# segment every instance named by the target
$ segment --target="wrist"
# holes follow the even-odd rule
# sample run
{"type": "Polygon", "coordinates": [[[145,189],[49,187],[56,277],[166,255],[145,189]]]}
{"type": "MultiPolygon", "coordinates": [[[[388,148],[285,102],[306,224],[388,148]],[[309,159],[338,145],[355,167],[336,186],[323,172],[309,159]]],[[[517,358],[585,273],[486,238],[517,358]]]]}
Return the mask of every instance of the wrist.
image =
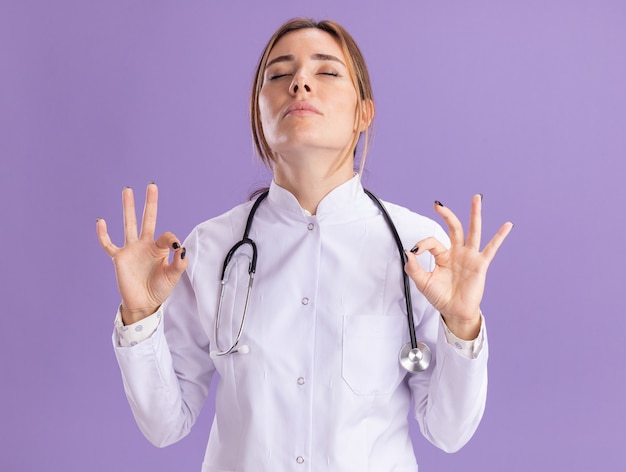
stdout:
{"type": "Polygon", "coordinates": [[[140,309],[129,309],[125,307],[123,303],[120,306],[120,313],[122,321],[124,325],[130,325],[140,321],[145,318],[155,313],[160,307],[160,305],[154,308],[140,309]]]}
{"type": "Polygon", "coordinates": [[[479,309],[477,316],[470,319],[459,319],[447,316],[441,313],[443,319],[446,326],[457,338],[468,341],[476,339],[480,332],[482,324],[482,314],[479,309]]]}

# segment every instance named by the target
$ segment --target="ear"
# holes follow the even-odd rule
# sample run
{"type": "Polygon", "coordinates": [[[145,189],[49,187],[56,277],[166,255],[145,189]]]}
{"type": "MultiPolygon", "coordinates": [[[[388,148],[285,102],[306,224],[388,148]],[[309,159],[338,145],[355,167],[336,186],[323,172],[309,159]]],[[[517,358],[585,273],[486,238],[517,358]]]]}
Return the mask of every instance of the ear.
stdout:
{"type": "Polygon", "coordinates": [[[363,101],[362,116],[359,125],[359,132],[363,131],[369,127],[373,120],[375,111],[374,104],[373,100],[367,99],[363,101]]]}

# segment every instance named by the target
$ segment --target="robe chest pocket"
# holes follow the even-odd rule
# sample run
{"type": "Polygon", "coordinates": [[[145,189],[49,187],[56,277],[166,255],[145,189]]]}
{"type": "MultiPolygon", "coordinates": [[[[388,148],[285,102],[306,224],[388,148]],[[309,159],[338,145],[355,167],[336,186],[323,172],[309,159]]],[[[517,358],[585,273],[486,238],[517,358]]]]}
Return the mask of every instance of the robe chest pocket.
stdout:
{"type": "Polygon", "coordinates": [[[342,377],[352,390],[358,395],[389,394],[394,390],[402,380],[405,372],[399,364],[398,355],[403,344],[406,331],[406,318],[402,315],[356,315],[354,316],[345,316],[343,322],[342,371],[342,377]]]}

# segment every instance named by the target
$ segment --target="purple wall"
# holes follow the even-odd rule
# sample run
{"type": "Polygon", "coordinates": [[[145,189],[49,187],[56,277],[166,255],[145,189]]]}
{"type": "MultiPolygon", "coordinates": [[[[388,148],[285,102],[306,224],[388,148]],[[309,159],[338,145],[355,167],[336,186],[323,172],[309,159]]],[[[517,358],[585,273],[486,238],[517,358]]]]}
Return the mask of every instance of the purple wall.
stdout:
{"type": "Polygon", "coordinates": [[[376,131],[364,183],[385,198],[434,217],[431,202],[437,198],[467,218],[471,194],[484,193],[485,229],[490,235],[508,218],[517,224],[491,267],[483,308],[488,320],[492,353],[489,402],[483,423],[473,440],[459,453],[447,456],[417,437],[418,459],[424,471],[625,470],[626,382],[623,363],[626,314],[623,301],[626,259],[622,238],[626,232],[626,3],[620,0],[433,1],[351,2],[253,2],[167,1],[3,0],[0,5],[0,187],[3,323],[0,332],[1,368],[0,471],[132,471],[199,470],[212,415],[209,404],[189,438],[159,451],[142,438],[127,406],[109,338],[118,297],[111,263],[96,241],[95,218],[106,217],[115,242],[121,242],[121,188],[131,184],[140,196],[149,179],[161,186],[159,231],[172,230],[183,238],[195,224],[242,201],[251,189],[267,182],[267,175],[253,157],[246,107],[254,64],[266,39],[281,22],[298,14],[339,20],[354,34],[369,62],[377,101],[376,131]]]}

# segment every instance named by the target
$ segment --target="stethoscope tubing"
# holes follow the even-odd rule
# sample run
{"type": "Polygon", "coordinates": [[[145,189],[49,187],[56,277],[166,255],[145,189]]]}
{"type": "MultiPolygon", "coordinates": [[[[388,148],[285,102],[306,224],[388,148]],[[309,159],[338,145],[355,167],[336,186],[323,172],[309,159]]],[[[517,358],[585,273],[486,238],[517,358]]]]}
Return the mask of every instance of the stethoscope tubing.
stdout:
{"type": "Polygon", "coordinates": [[[408,260],[403,245],[396,228],[390,216],[381,201],[373,193],[366,189],[363,190],[373,202],[377,205],[386,221],[396,243],[399,252],[401,263],[401,268],[403,276],[403,281],[408,324],[411,347],[413,349],[417,349],[418,347],[415,330],[413,314],[412,303],[410,288],[410,280],[405,270],[405,266],[408,260]]]}
{"type": "Polygon", "coordinates": [[[214,334],[216,346],[216,350],[211,353],[216,356],[223,356],[237,351],[246,320],[250,295],[256,271],[257,257],[258,253],[256,244],[253,240],[249,238],[249,234],[254,216],[260,204],[268,195],[270,191],[265,191],[257,198],[252,207],[248,216],[242,239],[233,246],[226,255],[223,265],[220,281],[220,291],[216,316],[214,327],[214,334]],[[248,268],[249,280],[241,323],[234,341],[228,349],[221,349],[218,335],[219,331],[221,312],[225,287],[228,277],[228,266],[236,252],[242,245],[249,245],[252,250],[252,256],[248,268]]]}
{"type": "MultiPolygon", "coordinates": [[[[215,342],[217,350],[211,352],[211,356],[221,356],[237,352],[248,353],[248,346],[238,347],[246,320],[250,294],[256,270],[257,256],[257,248],[255,242],[248,237],[255,214],[260,204],[268,195],[270,191],[265,191],[255,201],[248,216],[242,239],[233,246],[227,254],[224,261],[221,277],[221,285],[214,329],[215,342]],[[251,245],[252,255],[248,268],[249,280],[242,318],[238,332],[232,345],[226,350],[221,349],[218,336],[223,298],[225,285],[228,278],[228,267],[237,250],[244,245],[251,245]]],[[[409,278],[404,269],[408,259],[396,228],[391,218],[383,204],[370,190],[364,189],[365,194],[374,202],[381,212],[392,234],[399,252],[403,282],[408,327],[410,342],[403,346],[400,352],[399,359],[402,366],[410,372],[418,372],[426,369],[430,363],[431,355],[430,350],[426,344],[417,341],[414,322],[409,278]]]]}

